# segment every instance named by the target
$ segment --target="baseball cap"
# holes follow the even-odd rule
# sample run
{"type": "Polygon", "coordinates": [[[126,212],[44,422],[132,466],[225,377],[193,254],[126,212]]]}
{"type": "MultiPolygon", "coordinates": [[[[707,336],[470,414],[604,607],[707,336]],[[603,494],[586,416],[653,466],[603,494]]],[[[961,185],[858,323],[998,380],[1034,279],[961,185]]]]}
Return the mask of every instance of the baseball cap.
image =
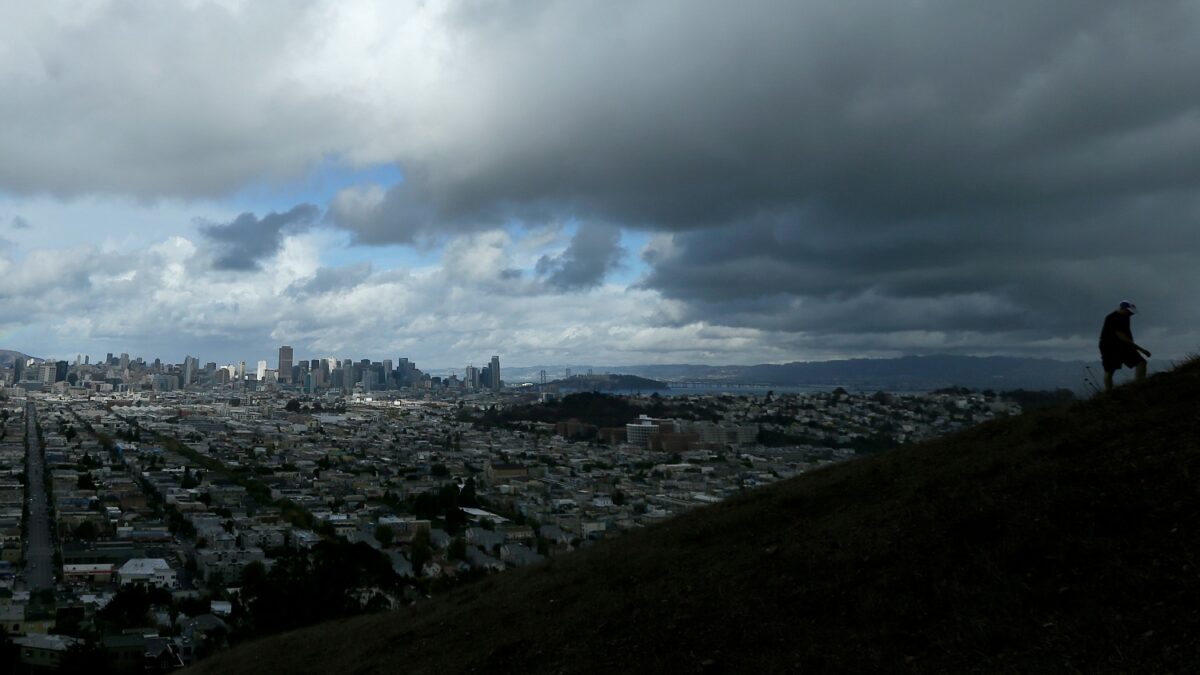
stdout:
{"type": "Polygon", "coordinates": [[[1137,308],[1135,304],[1131,302],[1127,301],[1121,301],[1119,308],[1128,310],[1132,314],[1137,314],[1137,308]]]}

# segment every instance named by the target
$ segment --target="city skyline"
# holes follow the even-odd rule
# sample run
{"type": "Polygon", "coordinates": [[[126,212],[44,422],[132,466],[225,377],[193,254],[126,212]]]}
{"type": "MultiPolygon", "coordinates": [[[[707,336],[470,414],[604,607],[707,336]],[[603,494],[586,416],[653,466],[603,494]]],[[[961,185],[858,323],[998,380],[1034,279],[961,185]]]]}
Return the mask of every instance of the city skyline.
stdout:
{"type": "Polygon", "coordinates": [[[407,357],[380,360],[326,357],[296,359],[292,346],[279,346],[274,367],[268,359],[259,359],[253,369],[244,359],[223,363],[208,361],[201,368],[199,357],[188,355],[180,362],[129,354],[109,352],[93,361],[90,355],[77,354],[73,360],[48,359],[38,362],[35,357],[21,357],[12,353],[0,354],[0,384],[35,387],[78,387],[82,390],[130,392],[144,389],[159,392],[186,389],[196,385],[206,388],[236,387],[252,391],[262,384],[312,394],[334,390],[347,394],[359,392],[368,394],[376,390],[420,389],[433,387],[453,390],[501,392],[503,385],[499,355],[493,354],[487,366],[479,369],[470,364],[456,368],[434,368],[428,373],[407,357]]]}

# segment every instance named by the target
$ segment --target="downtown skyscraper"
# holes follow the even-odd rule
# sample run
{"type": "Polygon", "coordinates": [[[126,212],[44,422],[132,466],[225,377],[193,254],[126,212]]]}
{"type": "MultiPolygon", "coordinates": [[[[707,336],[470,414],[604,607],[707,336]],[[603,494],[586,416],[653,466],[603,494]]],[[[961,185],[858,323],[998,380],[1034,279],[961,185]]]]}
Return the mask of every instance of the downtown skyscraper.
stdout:
{"type": "Polygon", "coordinates": [[[281,383],[291,383],[292,379],[293,359],[293,347],[285,345],[279,348],[277,375],[277,380],[281,383]]]}

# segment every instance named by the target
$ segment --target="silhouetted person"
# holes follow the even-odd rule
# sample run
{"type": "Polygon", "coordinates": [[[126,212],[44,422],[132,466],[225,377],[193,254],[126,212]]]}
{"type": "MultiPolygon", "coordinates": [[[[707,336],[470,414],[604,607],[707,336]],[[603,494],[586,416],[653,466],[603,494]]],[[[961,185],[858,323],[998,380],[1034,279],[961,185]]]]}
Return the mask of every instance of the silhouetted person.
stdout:
{"type": "Polygon", "coordinates": [[[1118,309],[1106,316],[1101,332],[1099,346],[1103,363],[1105,391],[1111,391],[1113,387],[1113,373],[1123,366],[1136,369],[1136,380],[1140,381],[1145,378],[1147,364],[1142,354],[1150,358],[1151,353],[1137,344],[1133,340],[1129,318],[1136,313],[1136,305],[1127,301],[1121,302],[1118,309]]]}

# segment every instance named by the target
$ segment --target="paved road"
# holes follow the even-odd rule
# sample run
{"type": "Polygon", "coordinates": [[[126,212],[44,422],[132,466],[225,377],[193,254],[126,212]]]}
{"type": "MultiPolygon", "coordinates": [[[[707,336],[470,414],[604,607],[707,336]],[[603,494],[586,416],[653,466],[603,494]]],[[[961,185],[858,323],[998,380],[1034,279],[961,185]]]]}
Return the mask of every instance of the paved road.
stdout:
{"type": "Polygon", "coordinates": [[[26,496],[29,508],[28,538],[26,542],[24,578],[26,588],[30,591],[55,587],[53,540],[51,536],[50,513],[44,481],[44,455],[38,443],[36,408],[34,402],[28,402],[26,410],[26,496]]]}

